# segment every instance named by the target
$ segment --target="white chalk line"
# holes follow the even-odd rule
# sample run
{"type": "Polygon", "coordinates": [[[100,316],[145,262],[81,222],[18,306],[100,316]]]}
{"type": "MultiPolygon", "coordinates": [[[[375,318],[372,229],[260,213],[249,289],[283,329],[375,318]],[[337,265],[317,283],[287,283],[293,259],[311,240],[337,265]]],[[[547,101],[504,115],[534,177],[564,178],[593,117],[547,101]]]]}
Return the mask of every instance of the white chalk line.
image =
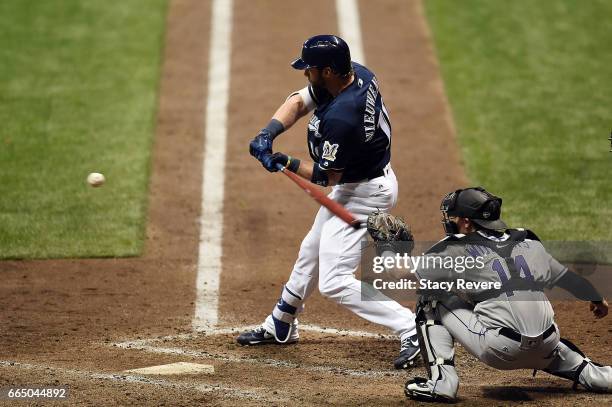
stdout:
{"type": "Polygon", "coordinates": [[[119,373],[108,373],[85,370],[72,369],[18,362],[14,361],[0,361],[0,367],[14,367],[27,370],[44,370],[77,377],[82,379],[99,380],[137,384],[151,385],[166,388],[171,388],[183,390],[190,390],[202,393],[210,393],[221,392],[220,396],[227,397],[275,402],[286,401],[282,399],[272,399],[253,390],[246,390],[235,387],[218,384],[196,383],[192,384],[167,380],[139,375],[119,373]]]}
{"type": "MultiPolygon", "coordinates": [[[[201,332],[209,332],[217,327],[220,274],[222,270],[223,209],[227,128],[227,108],[229,101],[230,71],[231,65],[231,41],[233,0],[213,0],[211,19],[211,34],[209,51],[208,88],[206,113],[205,146],[202,182],[202,201],[200,225],[200,238],[197,270],[195,311],[192,326],[194,330],[201,332]]],[[[349,44],[353,60],[365,63],[361,31],[359,9],[357,0],[336,0],[337,21],[340,34],[349,44]]],[[[316,332],[343,334],[338,330],[320,331],[316,332]]],[[[368,333],[357,335],[367,337],[368,333]]]]}
{"type": "Polygon", "coordinates": [[[206,109],[205,148],[203,169],[202,202],[200,224],[200,237],[197,272],[195,312],[192,324],[194,328],[215,327],[218,320],[219,279],[221,268],[223,226],[223,210],[227,124],[227,111],[230,77],[231,37],[233,0],[213,0],[212,7],[211,36],[209,53],[207,105],[206,109]]]}
{"type": "Polygon", "coordinates": [[[336,6],[338,26],[340,35],[347,43],[351,51],[351,59],[362,64],[365,64],[365,54],[363,50],[360,21],[360,14],[357,0],[336,0],[336,6]]]}
{"type": "Polygon", "coordinates": [[[281,368],[299,369],[311,372],[345,375],[356,377],[375,378],[395,376],[403,376],[406,374],[390,370],[363,370],[347,368],[337,366],[321,365],[316,365],[300,362],[300,363],[270,358],[264,358],[242,357],[229,355],[217,354],[201,350],[193,350],[174,347],[169,347],[155,346],[127,341],[109,345],[111,346],[126,349],[139,350],[152,353],[161,354],[166,354],[186,356],[199,359],[210,359],[233,363],[242,363],[257,364],[281,368]]]}
{"type": "MultiPolygon", "coordinates": [[[[370,370],[361,370],[325,365],[314,365],[269,358],[262,358],[244,357],[216,354],[202,350],[198,351],[174,347],[164,347],[157,344],[177,340],[191,340],[204,338],[210,336],[226,335],[235,334],[255,328],[259,325],[247,325],[249,326],[209,329],[198,332],[164,336],[152,338],[123,341],[110,344],[110,346],[126,349],[140,350],[152,353],[165,354],[171,354],[236,363],[250,363],[289,368],[299,368],[307,371],[347,375],[358,377],[371,377],[398,376],[402,374],[394,371],[370,370]]],[[[361,338],[369,338],[383,340],[398,340],[397,336],[379,334],[363,331],[355,331],[321,327],[314,325],[300,324],[298,328],[302,331],[308,331],[322,334],[361,338]]]]}
{"type": "MultiPolygon", "coordinates": [[[[246,326],[219,328],[204,328],[196,330],[196,332],[141,339],[130,341],[130,343],[142,345],[175,340],[190,340],[207,336],[212,336],[236,334],[257,328],[260,325],[244,325],[246,326]]],[[[299,324],[299,330],[324,334],[362,338],[370,338],[382,340],[399,340],[397,336],[393,335],[381,334],[364,331],[360,331],[321,327],[316,325],[304,324],[299,324]]]]}
{"type": "MultiPolygon", "coordinates": [[[[298,324],[299,331],[303,331],[314,332],[324,334],[343,336],[369,338],[395,340],[399,340],[397,336],[393,335],[381,334],[364,331],[360,331],[344,329],[340,329],[327,327],[322,327],[310,324],[298,324]]],[[[242,332],[253,329],[258,327],[260,325],[248,325],[240,327],[233,327],[212,329],[196,330],[195,334],[200,333],[207,335],[221,335],[232,334],[238,332],[242,332]]]]}

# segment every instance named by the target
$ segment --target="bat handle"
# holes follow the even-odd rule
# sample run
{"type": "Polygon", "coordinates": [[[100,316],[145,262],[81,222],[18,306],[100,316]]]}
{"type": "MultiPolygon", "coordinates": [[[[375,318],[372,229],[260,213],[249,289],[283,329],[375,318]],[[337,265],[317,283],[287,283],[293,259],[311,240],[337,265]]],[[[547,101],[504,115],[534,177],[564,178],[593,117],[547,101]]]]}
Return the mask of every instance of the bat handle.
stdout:
{"type": "Polygon", "coordinates": [[[359,220],[345,208],[340,204],[332,200],[316,188],[311,188],[313,185],[307,181],[301,178],[296,174],[290,171],[286,171],[286,167],[279,163],[276,163],[276,168],[285,175],[291,179],[307,193],[319,203],[324,206],[351,226],[356,229],[360,229],[367,223],[359,220]]]}
{"type": "Polygon", "coordinates": [[[359,229],[367,226],[367,221],[361,221],[357,219],[354,220],[354,221],[350,223],[351,226],[356,229],[359,229]]]}

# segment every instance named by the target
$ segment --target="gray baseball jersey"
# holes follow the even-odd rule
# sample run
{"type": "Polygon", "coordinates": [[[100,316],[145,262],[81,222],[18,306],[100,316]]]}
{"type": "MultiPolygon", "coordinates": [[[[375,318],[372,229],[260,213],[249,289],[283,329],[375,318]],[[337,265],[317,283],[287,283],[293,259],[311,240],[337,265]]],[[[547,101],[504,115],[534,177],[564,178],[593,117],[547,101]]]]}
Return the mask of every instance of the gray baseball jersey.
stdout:
{"type": "Polygon", "coordinates": [[[545,294],[539,290],[512,290],[508,283],[512,277],[510,267],[498,251],[513,245],[509,255],[513,262],[518,277],[541,288],[551,288],[562,276],[568,270],[549,254],[540,241],[528,238],[518,243],[512,241],[508,232],[500,237],[491,236],[480,232],[478,236],[453,235],[443,240],[430,249],[426,255],[431,258],[415,271],[419,280],[429,281],[430,286],[436,288],[436,282],[448,284],[442,288],[456,293],[475,304],[474,312],[479,318],[483,325],[493,328],[500,327],[508,327],[526,336],[538,336],[553,324],[554,312],[545,294]],[[474,263],[474,268],[465,266],[474,263]]]}
{"type": "Polygon", "coordinates": [[[553,286],[568,270],[554,259],[530,231],[509,230],[502,236],[498,237],[481,234],[454,235],[438,243],[428,251],[427,258],[416,271],[420,287],[427,286],[422,295],[420,312],[426,322],[418,325],[426,346],[424,355],[431,367],[429,379],[423,384],[431,393],[451,399],[456,399],[459,382],[454,363],[454,341],[461,343],[468,352],[491,367],[502,370],[515,369],[537,369],[572,380],[590,390],[612,392],[612,367],[593,363],[565,342],[560,341],[560,334],[554,322],[553,310],[542,289],[553,286]],[[518,339],[502,333],[509,328],[521,334],[518,339]],[[478,267],[464,267],[470,264],[478,267]],[[491,288],[495,283],[499,287],[491,288]]]}

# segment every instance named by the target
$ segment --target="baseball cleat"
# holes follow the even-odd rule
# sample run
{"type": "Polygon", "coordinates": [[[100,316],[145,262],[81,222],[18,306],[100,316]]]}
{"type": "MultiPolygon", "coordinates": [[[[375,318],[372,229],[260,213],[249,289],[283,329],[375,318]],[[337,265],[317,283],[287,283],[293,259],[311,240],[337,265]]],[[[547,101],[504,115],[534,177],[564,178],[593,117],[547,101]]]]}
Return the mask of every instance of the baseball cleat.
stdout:
{"type": "MultiPolygon", "coordinates": [[[[277,344],[281,344],[281,343],[276,340],[274,336],[268,332],[261,326],[253,330],[241,333],[236,339],[239,344],[244,346],[248,345],[252,346],[254,345],[277,344]]],[[[298,338],[297,332],[285,342],[283,344],[287,344],[296,343],[299,337],[298,338]]]]}
{"type": "Polygon", "coordinates": [[[418,340],[418,336],[415,334],[414,336],[408,337],[401,341],[400,355],[394,362],[394,367],[397,369],[405,369],[414,366],[417,358],[420,353],[420,349],[418,340]]]}
{"type": "Polygon", "coordinates": [[[420,377],[416,377],[406,382],[404,390],[406,397],[415,400],[419,401],[434,402],[452,402],[455,400],[446,396],[434,393],[431,388],[427,385],[428,379],[420,377]]]}

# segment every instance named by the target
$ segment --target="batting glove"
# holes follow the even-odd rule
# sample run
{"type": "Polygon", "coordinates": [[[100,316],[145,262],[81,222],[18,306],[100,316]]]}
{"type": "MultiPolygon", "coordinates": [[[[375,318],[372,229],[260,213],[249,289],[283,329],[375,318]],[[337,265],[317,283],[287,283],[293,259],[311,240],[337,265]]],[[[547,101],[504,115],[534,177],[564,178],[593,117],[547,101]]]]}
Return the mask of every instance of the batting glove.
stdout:
{"type": "Polygon", "coordinates": [[[254,139],[250,142],[249,149],[250,154],[256,158],[261,161],[263,155],[272,153],[273,138],[269,130],[264,128],[259,133],[254,139]]]}
{"type": "Polygon", "coordinates": [[[283,166],[287,166],[289,161],[289,157],[285,154],[279,152],[272,154],[264,154],[260,160],[265,169],[271,172],[278,172],[277,164],[281,164],[283,166]]]}

